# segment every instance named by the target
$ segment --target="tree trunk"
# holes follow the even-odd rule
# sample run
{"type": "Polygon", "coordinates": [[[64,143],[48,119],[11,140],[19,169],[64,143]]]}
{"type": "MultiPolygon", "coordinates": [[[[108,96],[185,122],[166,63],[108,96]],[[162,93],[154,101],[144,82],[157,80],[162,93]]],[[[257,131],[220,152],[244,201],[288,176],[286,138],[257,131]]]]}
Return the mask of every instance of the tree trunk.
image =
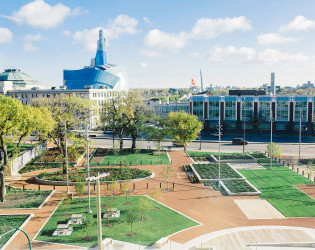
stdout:
{"type": "Polygon", "coordinates": [[[123,147],[123,143],[122,134],[122,130],[119,134],[120,150],[121,149],[122,151],[123,147]]]}
{"type": "Polygon", "coordinates": [[[136,147],[136,141],[137,137],[134,135],[132,135],[132,147],[130,148],[135,149],[136,147]]]}
{"type": "Polygon", "coordinates": [[[66,174],[67,171],[65,170],[67,170],[66,165],[66,160],[64,159],[62,164],[63,174],[66,174]]]}
{"type": "Polygon", "coordinates": [[[4,166],[2,166],[0,172],[0,202],[4,202],[5,198],[6,189],[5,188],[4,172],[4,166]]]}
{"type": "Polygon", "coordinates": [[[132,222],[131,225],[131,234],[133,234],[132,229],[132,222]]]}

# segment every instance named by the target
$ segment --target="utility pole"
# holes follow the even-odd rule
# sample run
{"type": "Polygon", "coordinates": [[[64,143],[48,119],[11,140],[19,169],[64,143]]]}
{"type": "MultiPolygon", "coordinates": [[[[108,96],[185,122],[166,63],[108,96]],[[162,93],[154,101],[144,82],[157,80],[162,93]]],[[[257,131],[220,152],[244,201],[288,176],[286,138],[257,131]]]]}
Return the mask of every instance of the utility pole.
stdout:
{"type": "Polygon", "coordinates": [[[67,196],[70,192],[69,191],[69,186],[68,171],[68,159],[67,144],[67,134],[66,119],[65,121],[65,145],[66,161],[66,172],[67,188],[67,196]]]}
{"type": "Polygon", "coordinates": [[[221,159],[220,155],[221,147],[221,100],[219,100],[219,176],[218,174],[219,180],[219,190],[221,185],[221,183],[220,185],[221,177],[221,159]]]}
{"type": "Polygon", "coordinates": [[[243,106],[244,104],[243,111],[244,112],[243,119],[243,155],[245,152],[245,122],[246,118],[245,103],[245,98],[243,98],[243,106]]]}
{"type": "Polygon", "coordinates": [[[298,164],[300,164],[300,162],[301,156],[300,158],[301,154],[301,138],[302,124],[302,108],[300,108],[300,122],[299,137],[299,160],[298,164]]]}
{"type": "Polygon", "coordinates": [[[270,132],[271,130],[270,141],[270,168],[272,171],[272,161],[273,145],[273,120],[272,105],[272,100],[271,98],[270,105],[270,124],[271,122],[270,129],[271,129],[270,132]]]}
{"type": "MultiPolygon", "coordinates": [[[[86,123],[86,152],[87,166],[88,174],[88,178],[90,178],[90,174],[89,161],[89,142],[88,127],[88,123],[86,123]]],[[[92,213],[90,199],[90,183],[88,180],[88,213],[92,213]]]]}

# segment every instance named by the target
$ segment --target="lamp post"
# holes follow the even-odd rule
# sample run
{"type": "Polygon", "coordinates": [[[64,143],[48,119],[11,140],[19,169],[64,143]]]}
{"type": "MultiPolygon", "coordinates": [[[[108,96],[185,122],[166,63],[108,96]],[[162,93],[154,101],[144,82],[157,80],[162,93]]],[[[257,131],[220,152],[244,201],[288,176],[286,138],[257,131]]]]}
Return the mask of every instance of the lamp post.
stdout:
{"type": "MultiPolygon", "coordinates": [[[[88,125],[86,122],[86,152],[87,166],[88,174],[88,178],[90,178],[89,160],[89,140],[88,129],[88,125]]],[[[92,213],[90,199],[90,182],[88,182],[88,213],[92,213]]]]}
{"type": "Polygon", "coordinates": [[[246,118],[245,103],[245,98],[243,98],[243,102],[244,106],[243,109],[244,113],[243,118],[243,155],[245,152],[245,122],[246,118]]]}
{"type": "Polygon", "coordinates": [[[105,173],[99,174],[98,172],[98,176],[95,176],[84,179],[89,182],[94,181],[96,181],[97,185],[97,217],[98,235],[98,249],[102,249],[102,231],[101,214],[101,209],[100,192],[100,179],[105,177],[109,175],[109,173],[105,173]]]}
{"type": "Polygon", "coordinates": [[[221,175],[221,159],[220,155],[221,147],[221,105],[219,100],[219,171],[218,175],[219,179],[219,185],[218,185],[220,189],[221,183],[220,185],[221,175]]]}
{"type": "Polygon", "coordinates": [[[272,161],[273,145],[273,121],[272,106],[272,99],[270,102],[270,125],[271,123],[270,128],[271,133],[270,136],[270,168],[272,171],[272,161]]]}
{"type": "Polygon", "coordinates": [[[300,164],[300,160],[301,148],[301,137],[302,123],[302,108],[300,108],[300,122],[299,137],[299,160],[298,164],[300,164]]]}
{"type": "Polygon", "coordinates": [[[200,131],[199,137],[200,145],[199,150],[203,149],[202,148],[201,141],[201,133],[200,131]]]}
{"type": "Polygon", "coordinates": [[[65,145],[66,161],[66,172],[67,188],[67,196],[70,192],[69,191],[69,186],[68,171],[68,159],[67,144],[67,135],[66,120],[65,122],[65,145]]]}

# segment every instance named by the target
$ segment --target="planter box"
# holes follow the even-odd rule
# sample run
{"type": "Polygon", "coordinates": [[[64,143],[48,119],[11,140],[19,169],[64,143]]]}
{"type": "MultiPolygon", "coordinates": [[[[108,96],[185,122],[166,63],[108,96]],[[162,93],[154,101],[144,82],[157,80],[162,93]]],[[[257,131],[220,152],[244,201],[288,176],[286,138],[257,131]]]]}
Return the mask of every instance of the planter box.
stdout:
{"type": "Polygon", "coordinates": [[[252,192],[242,192],[234,193],[229,190],[224,183],[224,181],[220,181],[221,186],[222,186],[226,193],[230,196],[256,196],[261,194],[261,192],[249,182],[245,179],[244,181],[256,191],[252,192]]]}
{"type": "MultiPolygon", "coordinates": [[[[247,155],[251,157],[251,159],[230,159],[222,160],[221,158],[220,162],[223,163],[257,163],[257,159],[252,157],[253,156],[247,155]]],[[[219,162],[219,161],[214,155],[210,155],[210,159],[212,159],[215,163],[219,162]]]]}

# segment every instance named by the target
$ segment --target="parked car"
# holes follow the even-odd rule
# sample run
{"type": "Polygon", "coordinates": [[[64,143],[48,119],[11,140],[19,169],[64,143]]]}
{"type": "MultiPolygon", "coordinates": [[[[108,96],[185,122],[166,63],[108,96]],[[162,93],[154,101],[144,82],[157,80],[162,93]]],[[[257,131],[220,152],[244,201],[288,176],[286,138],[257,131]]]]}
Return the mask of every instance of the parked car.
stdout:
{"type": "Polygon", "coordinates": [[[77,132],[75,135],[76,138],[82,138],[86,135],[82,132],[77,132]]]}
{"type": "MultiPolygon", "coordinates": [[[[184,147],[183,143],[180,141],[179,142],[173,141],[172,144],[173,146],[178,147],[184,147]]],[[[188,144],[185,145],[188,146],[188,144]]]]}
{"type": "Polygon", "coordinates": [[[248,143],[248,141],[244,141],[243,138],[234,138],[232,141],[233,146],[234,144],[239,145],[247,145],[248,143]]]}
{"type": "Polygon", "coordinates": [[[212,133],[211,136],[212,137],[219,137],[220,133],[222,138],[223,136],[223,132],[214,132],[216,133],[212,133]]]}
{"type": "Polygon", "coordinates": [[[34,131],[30,134],[32,136],[36,136],[40,133],[38,131],[34,131]]]}
{"type": "Polygon", "coordinates": [[[113,129],[106,129],[108,130],[104,130],[103,133],[106,134],[112,134],[113,133],[113,129]]]}

